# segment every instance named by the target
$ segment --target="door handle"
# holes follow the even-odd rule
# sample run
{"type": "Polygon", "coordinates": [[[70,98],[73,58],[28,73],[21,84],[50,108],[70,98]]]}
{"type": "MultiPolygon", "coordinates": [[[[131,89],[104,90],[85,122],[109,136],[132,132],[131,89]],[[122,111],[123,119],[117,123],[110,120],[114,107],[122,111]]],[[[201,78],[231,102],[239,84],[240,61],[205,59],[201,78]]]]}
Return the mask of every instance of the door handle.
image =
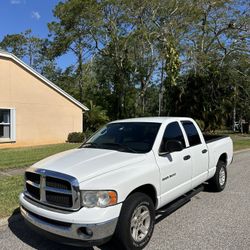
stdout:
{"type": "Polygon", "coordinates": [[[187,155],[182,158],[185,160],[187,160],[191,158],[191,156],[189,155],[187,155]]]}
{"type": "Polygon", "coordinates": [[[202,152],[203,154],[207,153],[208,150],[207,149],[203,149],[202,152]]]}

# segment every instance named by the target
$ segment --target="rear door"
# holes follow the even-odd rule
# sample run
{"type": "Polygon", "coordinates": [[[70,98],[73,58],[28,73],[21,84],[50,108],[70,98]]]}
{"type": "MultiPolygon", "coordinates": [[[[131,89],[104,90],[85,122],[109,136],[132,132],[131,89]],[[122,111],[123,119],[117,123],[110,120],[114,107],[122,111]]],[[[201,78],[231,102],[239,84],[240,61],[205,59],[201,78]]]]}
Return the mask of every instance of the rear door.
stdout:
{"type": "Polygon", "coordinates": [[[208,172],[208,152],[207,147],[203,139],[199,129],[196,126],[192,121],[181,121],[182,125],[185,131],[188,138],[189,147],[190,151],[191,158],[193,171],[192,172],[192,186],[193,188],[199,185],[204,182],[207,178],[208,172]]]}
{"type": "Polygon", "coordinates": [[[161,181],[160,179],[161,187],[161,205],[164,205],[171,201],[190,190],[191,186],[192,168],[190,154],[190,149],[186,147],[186,143],[182,131],[178,122],[170,122],[166,127],[163,136],[161,140],[161,145],[158,151],[155,156],[156,160],[160,170],[161,181]],[[178,140],[182,143],[184,148],[182,151],[169,153],[165,155],[160,156],[159,154],[162,150],[162,146],[164,141],[165,142],[169,140],[178,140]]]}

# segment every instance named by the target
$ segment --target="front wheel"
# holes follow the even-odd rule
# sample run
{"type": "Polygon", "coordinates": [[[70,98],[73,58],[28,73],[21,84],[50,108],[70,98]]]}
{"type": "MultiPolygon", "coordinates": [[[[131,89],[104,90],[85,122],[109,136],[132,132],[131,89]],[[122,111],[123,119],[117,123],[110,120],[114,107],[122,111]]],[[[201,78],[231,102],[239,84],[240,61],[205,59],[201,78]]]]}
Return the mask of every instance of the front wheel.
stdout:
{"type": "Polygon", "coordinates": [[[217,164],[216,171],[215,175],[214,176],[209,182],[210,186],[213,191],[219,192],[223,191],[226,185],[227,179],[227,174],[226,163],[222,161],[219,160],[217,164]]]}
{"type": "Polygon", "coordinates": [[[142,249],[147,245],[153,233],[154,226],[155,220],[155,208],[153,203],[150,197],[149,197],[143,193],[134,193],[127,198],[124,203],[121,212],[114,237],[116,244],[119,245],[119,249],[133,250],[137,250],[142,249]]]}

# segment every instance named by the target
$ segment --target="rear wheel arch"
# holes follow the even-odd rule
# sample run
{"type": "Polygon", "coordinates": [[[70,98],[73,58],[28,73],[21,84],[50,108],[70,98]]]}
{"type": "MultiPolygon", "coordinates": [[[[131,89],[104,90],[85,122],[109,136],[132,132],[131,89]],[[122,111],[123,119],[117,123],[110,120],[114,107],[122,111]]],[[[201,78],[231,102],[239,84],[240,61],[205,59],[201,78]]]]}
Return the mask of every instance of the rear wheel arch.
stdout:
{"type": "Polygon", "coordinates": [[[226,165],[225,156],[222,156],[225,158],[219,158],[216,168],[216,171],[214,176],[208,181],[209,185],[211,191],[219,192],[223,191],[226,185],[227,179],[227,170],[226,165]]]}
{"type": "Polygon", "coordinates": [[[225,163],[227,165],[228,158],[227,153],[222,153],[224,154],[221,154],[217,162],[217,165],[219,161],[221,161],[225,163]]]}

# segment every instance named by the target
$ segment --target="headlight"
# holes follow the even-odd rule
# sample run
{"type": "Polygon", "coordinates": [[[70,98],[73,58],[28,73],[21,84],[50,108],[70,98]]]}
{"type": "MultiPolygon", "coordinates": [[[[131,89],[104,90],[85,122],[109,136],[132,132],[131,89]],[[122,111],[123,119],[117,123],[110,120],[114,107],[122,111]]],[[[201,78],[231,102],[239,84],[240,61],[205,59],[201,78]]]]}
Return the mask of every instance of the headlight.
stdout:
{"type": "Polygon", "coordinates": [[[81,191],[82,205],[89,208],[96,207],[101,207],[103,208],[108,206],[115,205],[117,202],[117,193],[114,191],[81,191]]]}

